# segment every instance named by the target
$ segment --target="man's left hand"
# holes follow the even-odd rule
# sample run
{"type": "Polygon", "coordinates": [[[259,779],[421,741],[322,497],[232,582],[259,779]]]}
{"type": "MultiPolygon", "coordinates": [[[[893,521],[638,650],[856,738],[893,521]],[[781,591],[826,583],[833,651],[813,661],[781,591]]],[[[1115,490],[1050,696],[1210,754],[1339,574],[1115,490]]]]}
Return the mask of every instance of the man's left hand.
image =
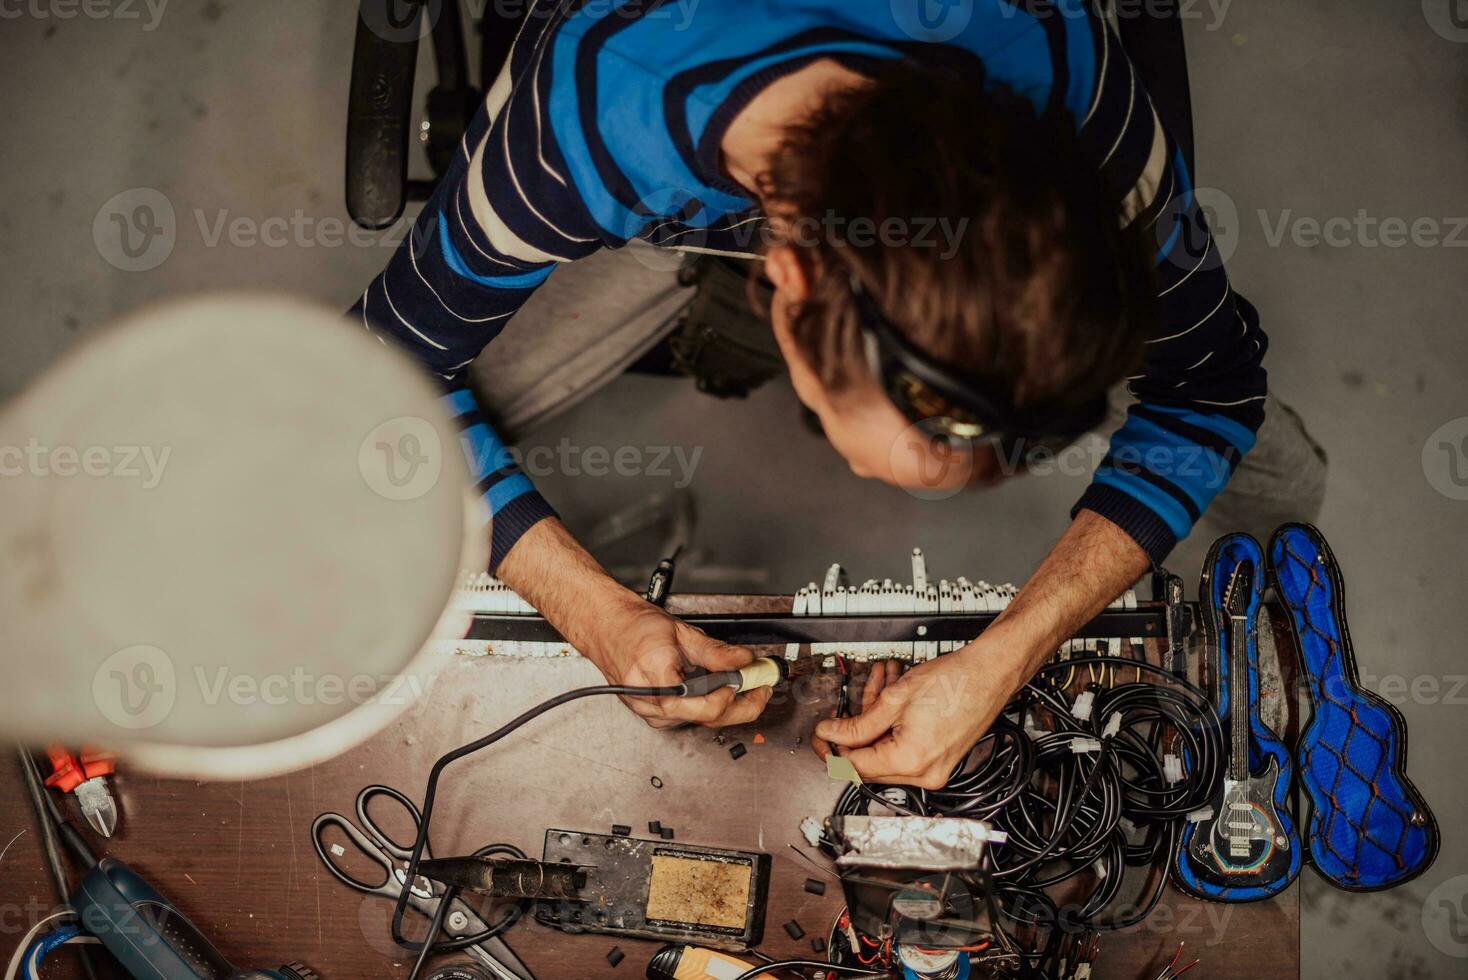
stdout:
{"type": "Polygon", "coordinates": [[[855,717],[824,720],[817,725],[811,745],[824,758],[837,746],[866,781],[934,789],[943,788],[956,766],[982,736],[1028,676],[1026,666],[1032,658],[1008,645],[997,631],[979,638],[963,649],[912,668],[895,681],[888,682],[890,668],[875,667],[867,692],[875,681],[880,686],[875,697],[863,697],[863,711],[855,717]]]}

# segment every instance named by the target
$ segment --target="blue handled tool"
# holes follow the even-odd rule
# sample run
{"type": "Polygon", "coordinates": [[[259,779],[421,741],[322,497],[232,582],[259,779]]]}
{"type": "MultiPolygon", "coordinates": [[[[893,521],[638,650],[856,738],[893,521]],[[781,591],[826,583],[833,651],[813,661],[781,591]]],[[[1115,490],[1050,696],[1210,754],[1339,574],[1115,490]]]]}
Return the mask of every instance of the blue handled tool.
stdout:
{"type": "Polygon", "coordinates": [[[187,917],[131,868],[116,859],[106,858],[98,861],[72,894],[71,903],[84,930],[97,938],[132,977],[154,980],[316,980],[316,974],[297,962],[272,970],[242,970],[231,964],[187,917]]]}

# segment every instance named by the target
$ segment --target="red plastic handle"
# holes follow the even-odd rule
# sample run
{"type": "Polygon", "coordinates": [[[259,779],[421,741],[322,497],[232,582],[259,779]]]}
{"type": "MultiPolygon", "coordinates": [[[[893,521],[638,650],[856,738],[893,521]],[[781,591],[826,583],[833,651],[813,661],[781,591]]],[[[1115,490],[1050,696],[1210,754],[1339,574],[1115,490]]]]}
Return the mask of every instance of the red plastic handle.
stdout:
{"type": "Polygon", "coordinates": [[[113,753],[90,747],[83,747],[80,756],[80,763],[85,779],[111,775],[115,772],[117,756],[113,753]]]}
{"type": "Polygon", "coordinates": [[[55,788],[64,793],[72,791],[82,783],[88,780],[113,774],[116,767],[116,754],[85,746],[80,753],[80,761],[61,745],[51,745],[46,749],[54,772],[45,781],[45,785],[55,788]]]}
{"type": "Polygon", "coordinates": [[[81,766],[65,747],[59,745],[51,745],[46,748],[54,772],[45,781],[46,786],[55,788],[64,793],[72,791],[87,778],[81,766]]]}

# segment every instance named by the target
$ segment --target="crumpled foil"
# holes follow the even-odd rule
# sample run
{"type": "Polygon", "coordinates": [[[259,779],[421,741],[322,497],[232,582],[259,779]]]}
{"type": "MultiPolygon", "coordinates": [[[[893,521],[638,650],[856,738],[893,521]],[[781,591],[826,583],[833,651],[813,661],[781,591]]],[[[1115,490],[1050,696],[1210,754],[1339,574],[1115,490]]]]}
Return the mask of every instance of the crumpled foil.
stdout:
{"type": "Polygon", "coordinates": [[[984,848],[995,836],[987,822],[967,818],[879,817],[851,815],[840,818],[838,832],[848,851],[837,858],[838,866],[900,869],[917,868],[938,871],[968,870],[977,868],[984,848]]]}

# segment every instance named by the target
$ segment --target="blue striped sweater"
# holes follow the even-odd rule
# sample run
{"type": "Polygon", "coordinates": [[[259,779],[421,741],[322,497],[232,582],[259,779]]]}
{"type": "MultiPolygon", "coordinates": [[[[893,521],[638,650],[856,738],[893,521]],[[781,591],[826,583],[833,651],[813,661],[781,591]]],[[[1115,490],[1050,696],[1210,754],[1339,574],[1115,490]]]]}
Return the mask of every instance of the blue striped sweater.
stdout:
{"type": "Polygon", "coordinates": [[[820,58],[833,58],[858,72],[882,59],[940,54],[980,58],[990,82],[1010,86],[1044,110],[1067,112],[1078,128],[1080,148],[1121,193],[1119,218],[1156,231],[1161,330],[1147,342],[1144,373],[1126,380],[1136,400],[1075,510],[1090,509],[1120,526],[1158,562],[1187,534],[1254,441],[1264,413],[1266,340],[1253,307],[1234,294],[1196,201],[1179,148],[1162,125],[1114,33],[1080,0],[962,0],[933,8],[921,0],[536,0],[506,64],[465,136],[459,154],[388,266],[368,287],[354,311],[368,330],[401,343],[441,380],[492,523],[492,571],[527,528],[554,512],[512,460],[465,386],[464,370],[559,264],[639,238],[656,245],[744,253],[762,219],[752,197],[720,171],[719,147],[730,122],[767,84],[820,58]]]}

